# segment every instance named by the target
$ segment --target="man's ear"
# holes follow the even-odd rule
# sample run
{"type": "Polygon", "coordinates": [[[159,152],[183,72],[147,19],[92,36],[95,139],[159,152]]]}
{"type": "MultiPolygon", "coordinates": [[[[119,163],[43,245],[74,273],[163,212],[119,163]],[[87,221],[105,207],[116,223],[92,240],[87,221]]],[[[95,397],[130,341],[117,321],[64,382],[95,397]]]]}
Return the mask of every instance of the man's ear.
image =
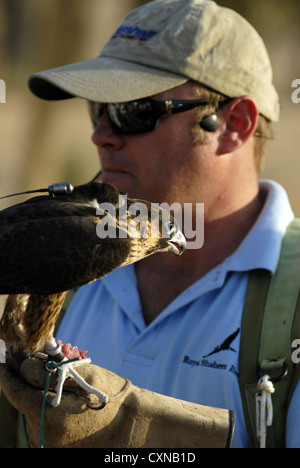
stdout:
{"type": "Polygon", "coordinates": [[[223,123],[223,131],[219,138],[219,143],[218,154],[221,155],[235,151],[245,144],[255,131],[258,123],[259,113],[257,105],[254,99],[249,96],[242,96],[234,99],[227,104],[218,114],[220,119],[223,123]]]}

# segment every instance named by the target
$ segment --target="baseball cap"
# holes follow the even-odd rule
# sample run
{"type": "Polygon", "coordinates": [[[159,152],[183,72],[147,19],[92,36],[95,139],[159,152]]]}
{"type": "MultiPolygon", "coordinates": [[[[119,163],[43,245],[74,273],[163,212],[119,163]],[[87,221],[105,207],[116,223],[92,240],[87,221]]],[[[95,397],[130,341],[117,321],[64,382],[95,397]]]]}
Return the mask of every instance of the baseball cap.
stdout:
{"type": "Polygon", "coordinates": [[[268,53],[262,39],[256,31],[246,20],[233,10],[218,5],[212,0],[155,0],[135,9],[125,17],[120,25],[105,45],[98,57],[33,74],[29,78],[29,87],[34,94],[41,98],[52,100],[64,99],[76,96],[86,99],[101,102],[126,102],[154,95],[183,84],[189,80],[193,80],[231,98],[248,94],[256,100],[260,113],[272,121],[279,121],[279,98],[273,83],[273,73],[268,53]]]}

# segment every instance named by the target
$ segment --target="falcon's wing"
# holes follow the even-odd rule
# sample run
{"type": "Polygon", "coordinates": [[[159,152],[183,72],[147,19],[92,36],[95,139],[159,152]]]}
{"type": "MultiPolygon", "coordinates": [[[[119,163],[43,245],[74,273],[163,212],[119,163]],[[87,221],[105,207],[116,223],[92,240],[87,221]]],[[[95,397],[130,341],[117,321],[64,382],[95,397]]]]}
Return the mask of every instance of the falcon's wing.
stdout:
{"type": "MultiPolygon", "coordinates": [[[[25,202],[11,207],[0,212],[0,294],[29,293],[48,294],[67,290],[87,283],[106,274],[121,265],[126,259],[130,250],[130,239],[111,238],[101,239],[97,236],[96,226],[100,219],[96,214],[96,209],[80,192],[71,197],[60,197],[54,198],[46,196],[36,197],[25,202]]],[[[113,198],[100,193],[106,197],[103,201],[110,200],[115,202],[113,198]]]]}
{"type": "Polygon", "coordinates": [[[85,284],[108,273],[123,263],[129,254],[131,242],[127,239],[99,239],[96,233],[96,225],[95,218],[91,216],[76,216],[72,215],[33,219],[15,223],[9,226],[3,226],[0,214],[0,294],[28,293],[49,294],[62,291],[85,284]]]}

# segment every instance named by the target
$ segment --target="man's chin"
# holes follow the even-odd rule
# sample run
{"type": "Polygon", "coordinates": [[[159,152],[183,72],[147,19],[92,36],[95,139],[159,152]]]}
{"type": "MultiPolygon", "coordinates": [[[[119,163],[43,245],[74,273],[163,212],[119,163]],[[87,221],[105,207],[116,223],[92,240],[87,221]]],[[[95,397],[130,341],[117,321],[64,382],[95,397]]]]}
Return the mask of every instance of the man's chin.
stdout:
{"type": "Polygon", "coordinates": [[[101,181],[108,183],[116,187],[118,191],[128,194],[131,197],[135,197],[134,191],[135,183],[135,179],[132,175],[125,172],[117,171],[103,171],[101,174],[101,181]]]}

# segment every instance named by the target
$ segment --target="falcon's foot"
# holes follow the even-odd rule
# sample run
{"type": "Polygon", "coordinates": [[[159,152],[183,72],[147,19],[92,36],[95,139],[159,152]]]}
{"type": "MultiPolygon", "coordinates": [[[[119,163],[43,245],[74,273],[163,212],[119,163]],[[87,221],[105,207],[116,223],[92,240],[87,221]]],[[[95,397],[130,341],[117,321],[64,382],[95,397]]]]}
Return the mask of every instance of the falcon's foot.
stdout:
{"type": "Polygon", "coordinates": [[[54,408],[60,404],[65,380],[70,377],[74,379],[87,393],[96,395],[99,399],[101,405],[98,409],[103,408],[108,401],[108,396],[100,390],[88,384],[78,373],[75,369],[78,366],[90,364],[92,359],[84,357],[86,352],[80,352],[76,347],[72,349],[71,345],[67,345],[61,346],[60,342],[57,343],[53,340],[47,342],[46,347],[48,356],[48,362],[46,365],[46,369],[51,372],[58,372],[58,379],[56,389],[56,395],[53,400],[48,403],[54,408]]]}

